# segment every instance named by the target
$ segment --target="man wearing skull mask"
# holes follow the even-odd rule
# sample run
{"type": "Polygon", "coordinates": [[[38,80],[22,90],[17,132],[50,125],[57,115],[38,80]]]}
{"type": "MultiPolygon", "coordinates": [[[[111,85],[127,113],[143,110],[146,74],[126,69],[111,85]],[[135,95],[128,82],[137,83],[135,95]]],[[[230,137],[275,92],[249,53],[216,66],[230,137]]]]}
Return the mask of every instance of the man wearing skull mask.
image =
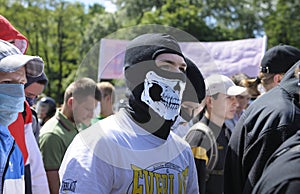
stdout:
{"type": "Polygon", "coordinates": [[[60,193],[66,193],[70,192],[77,193],[179,193],[198,193],[197,176],[192,153],[189,144],[169,130],[179,114],[182,96],[185,87],[186,79],[185,73],[186,65],[184,57],[177,42],[172,36],[165,34],[144,34],[132,40],[126,48],[125,57],[125,75],[126,83],[131,93],[129,99],[129,106],[115,114],[96,123],[76,136],[67,151],[59,171],[61,183],[60,193]]]}

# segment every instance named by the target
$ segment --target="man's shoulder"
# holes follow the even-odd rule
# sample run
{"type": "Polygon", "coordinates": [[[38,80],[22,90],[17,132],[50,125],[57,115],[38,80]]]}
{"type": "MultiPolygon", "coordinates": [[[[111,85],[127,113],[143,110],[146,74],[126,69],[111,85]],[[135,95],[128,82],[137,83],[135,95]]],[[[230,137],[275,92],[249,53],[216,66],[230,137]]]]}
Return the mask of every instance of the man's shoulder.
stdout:
{"type": "Polygon", "coordinates": [[[273,114],[278,114],[281,112],[288,112],[291,110],[288,108],[292,106],[288,106],[286,105],[292,104],[292,100],[290,98],[286,93],[282,93],[282,89],[280,88],[273,88],[272,90],[262,95],[250,104],[250,105],[245,111],[245,113],[256,112],[261,111],[259,112],[265,111],[263,112],[272,111],[273,114]]]}
{"type": "Polygon", "coordinates": [[[58,125],[59,122],[55,116],[53,117],[46,122],[41,128],[41,133],[44,132],[51,131],[58,127],[59,129],[60,127],[58,125]]]}
{"type": "Polygon", "coordinates": [[[201,129],[203,128],[198,128],[196,129],[197,128],[189,130],[186,136],[185,135],[186,140],[188,137],[194,139],[198,139],[203,138],[206,134],[204,130],[201,129]]]}
{"type": "MultiPolygon", "coordinates": [[[[297,188],[299,192],[300,172],[299,174],[300,166],[299,164],[300,160],[300,154],[299,150],[300,146],[299,137],[295,139],[290,139],[285,142],[286,145],[282,146],[278,149],[274,153],[270,158],[267,163],[260,179],[256,185],[254,189],[255,193],[267,193],[266,191],[273,190],[277,190],[274,188],[284,188],[286,189],[297,188]],[[296,184],[297,186],[293,188],[292,184],[296,184]],[[285,165],[288,163],[290,165],[285,165]]],[[[296,192],[287,192],[290,193],[298,193],[296,192]]]]}
{"type": "Polygon", "coordinates": [[[185,139],[181,137],[172,131],[170,133],[171,138],[174,139],[174,140],[176,143],[181,145],[184,146],[190,147],[187,141],[185,141],[185,139]]]}
{"type": "Polygon", "coordinates": [[[41,138],[58,137],[64,136],[65,133],[64,132],[65,128],[63,126],[59,125],[59,123],[58,119],[54,116],[43,125],[40,130],[40,133],[39,137],[41,138]]]}
{"type": "Polygon", "coordinates": [[[120,119],[117,115],[112,115],[112,116],[102,119],[83,130],[78,134],[83,137],[87,137],[88,139],[99,140],[106,140],[104,139],[111,140],[117,140],[119,136],[121,138],[123,134],[127,132],[125,123],[122,126],[120,119]]]}
{"type": "Polygon", "coordinates": [[[205,138],[209,138],[209,134],[212,133],[212,132],[206,124],[201,122],[198,122],[198,123],[192,126],[188,132],[185,137],[185,140],[191,145],[189,146],[195,147],[199,146],[205,138]]]}
{"type": "Polygon", "coordinates": [[[275,128],[274,124],[277,122],[278,126],[288,125],[294,117],[295,111],[295,107],[292,101],[284,98],[282,96],[278,96],[276,101],[274,101],[272,95],[266,93],[251,104],[245,111],[241,117],[237,124],[236,129],[238,129],[246,127],[249,131],[250,128],[253,134],[253,129],[259,128],[262,130],[268,129],[271,127],[275,128]],[[256,123],[261,123],[260,127],[254,127],[259,125],[256,123]]]}

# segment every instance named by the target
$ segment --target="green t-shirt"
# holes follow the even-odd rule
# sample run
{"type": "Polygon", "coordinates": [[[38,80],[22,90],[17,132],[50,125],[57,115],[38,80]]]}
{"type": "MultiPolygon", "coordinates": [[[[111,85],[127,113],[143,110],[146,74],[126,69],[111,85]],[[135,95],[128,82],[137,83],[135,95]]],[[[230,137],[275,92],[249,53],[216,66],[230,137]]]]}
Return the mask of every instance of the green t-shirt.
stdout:
{"type": "Polygon", "coordinates": [[[100,120],[104,119],[106,117],[101,116],[103,115],[99,115],[91,119],[91,124],[93,124],[99,121],[100,120]]]}
{"type": "Polygon", "coordinates": [[[58,110],[54,117],[53,117],[48,121],[44,124],[40,131],[39,140],[39,145],[43,160],[45,169],[48,170],[58,170],[60,166],[65,153],[68,147],[72,141],[74,137],[78,134],[78,130],[76,129],[76,125],[69,120],[58,110]]]}

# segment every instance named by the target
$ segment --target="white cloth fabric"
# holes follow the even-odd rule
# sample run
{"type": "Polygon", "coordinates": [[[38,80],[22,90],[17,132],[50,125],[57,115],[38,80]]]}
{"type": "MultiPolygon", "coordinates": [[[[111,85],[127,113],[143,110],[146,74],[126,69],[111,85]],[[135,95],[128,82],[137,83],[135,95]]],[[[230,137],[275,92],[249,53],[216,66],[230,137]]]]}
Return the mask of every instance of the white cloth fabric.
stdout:
{"type": "Polygon", "coordinates": [[[182,138],[185,136],[193,124],[193,121],[188,122],[185,120],[179,115],[175,121],[171,128],[173,132],[182,138]]]}
{"type": "Polygon", "coordinates": [[[193,194],[198,193],[197,174],[191,150],[188,144],[178,136],[171,132],[167,140],[161,139],[149,133],[137,125],[121,109],[118,113],[100,121],[78,134],[69,147],[65,155],[59,171],[61,186],[60,193],[119,193],[181,193],[193,194]]]}
{"type": "Polygon", "coordinates": [[[30,165],[31,177],[32,189],[32,193],[34,194],[38,194],[42,193],[45,194],[49,194],[50,192],[49,190],[47,178],[43,163],[42,157],[32,129],[32,123],[29,123],[24,125],[25,133],[25,139],[26,145],[28,152],[28,161],[30,165]]]}

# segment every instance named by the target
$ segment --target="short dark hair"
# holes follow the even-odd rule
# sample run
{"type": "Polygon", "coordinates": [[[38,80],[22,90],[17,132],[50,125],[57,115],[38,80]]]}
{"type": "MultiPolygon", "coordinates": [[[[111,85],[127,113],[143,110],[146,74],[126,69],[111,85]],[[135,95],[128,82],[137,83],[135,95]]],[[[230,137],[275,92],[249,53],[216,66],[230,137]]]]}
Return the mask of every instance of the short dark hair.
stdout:
{"type": "Polygon", "coordinates": [[[100,101],[101,99],[101,92],[99,88],[97,86],[95,81],[89,78],[82,78],[70,84],[67,88],[64,95],[64,102],[67,102],[70,97],[73,97],[80,103],[85,100],[87,96],[93,96],[96,100],[100,101]]]}
{"type": "Polygon", "coordinates": [[[47,80],[39,80],[35,82],[45,86],[48,82],[47,80]]]}

